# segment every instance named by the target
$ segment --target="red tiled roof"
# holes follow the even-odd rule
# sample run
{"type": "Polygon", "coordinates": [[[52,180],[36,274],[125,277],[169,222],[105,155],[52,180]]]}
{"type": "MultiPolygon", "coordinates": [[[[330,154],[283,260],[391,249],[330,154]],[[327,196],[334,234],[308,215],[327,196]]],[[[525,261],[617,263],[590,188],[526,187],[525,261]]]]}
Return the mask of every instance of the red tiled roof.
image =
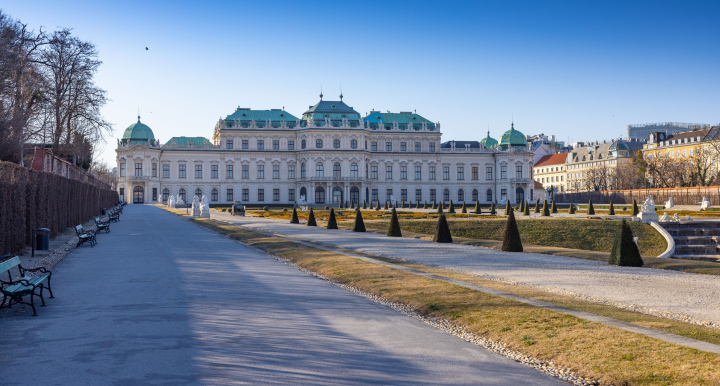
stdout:
{"type": "Polygon", "coordinates": [[[561,153],[550,155],[543,156],[533,167],[546,166],[551,165],[564,164],[568,153],[561,153]]]}
{"type": "Polygon", "coordinates": [[[537,189],[544,189],[543,185],[540,183],[536,181],[534,181],[534,188],[537,189]]]}

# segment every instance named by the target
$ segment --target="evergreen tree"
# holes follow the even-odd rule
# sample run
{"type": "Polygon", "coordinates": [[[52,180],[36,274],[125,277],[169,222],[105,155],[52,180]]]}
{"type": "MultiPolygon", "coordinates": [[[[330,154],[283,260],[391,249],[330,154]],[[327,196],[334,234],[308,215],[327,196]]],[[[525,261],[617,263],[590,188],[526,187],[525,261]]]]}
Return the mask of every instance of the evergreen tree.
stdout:
{"type": "Polygon", "coordinates": [[[535,213],[540,213],[539,202],[539,197],[536,201],[536,204],[534,210],[535,213]]]}
{"type": "Polygon", "coordinates": [[[524,208],[523,215],[528,216],[530,216],[529,206],[530,205],[526,203],[524,206],[524,208]]]}
{"type": "Polygon", "coordinates": [[[615,239],[609,260],[609,264],[621,266],[625,266],[640,267],[644,265],[638,248],[633,239],[633,235],[631,229],[623,218],[621,229],[620,236],[615,239]]]}
{"type": "Polygon", "coordinates": [[[556,205],[554,198],[552,200],[551,209],[551,213],[557,214],[558,213],[556,205]]]}
{"type": "Polygon", "coordinates": [[[428,206],[427,201],[424,201],[423,209],[428,209],[428,206]]]}
{"type": "Polygon", "coordinates": [[[355,220],[352,229],[353,232],[366,232],[366,230],[362,216],[361,211],[357,209],[355,220]]]}
{"type": "Polygon", "coordinates": [[[437,204],[436,200],[433,200],[432,204],[432,208],[430,209],[437,209],[437,204]]]}
{"type": "Polygon", "coordinates": [[[420,209],[421,208],[421,204],[420,200],[417,200],[416,203],[416,209],[420,209]]]}
{"type": "Polygon", "coordinates": [[[366,200],[363,200],[362,210],[363,209],[367,209],[367,205],[366,200]]]}
{"type": "Polygon", "coordinates": [[[496,213],[496,207],[494,201],[492,204],[491,202],[490,213],[491,215],[495,215],[496,213]]]}
{"type": "Polygon", "coordinates": [[[550,213],[547,201],[545,198],[543,205],[542,212],[542,216],[550,216],[550,213]]]}
{"type": "Polygon", "coordinates": [[[443,207],[442,203],[440,203],[437,208],[437,213],[443,213],[443,207]]]}
{"type": "Polygon", "coordinates": [[[502,247],[502,251],[515,252],[522,252],[523,250],[522,244],[514,214],[511,208],[507,221],[502,247]]]}
{"type": "Polygon", "coordinates": [[[507,201],[506,199],[505,213],[503,213],[507,216],[509,216],[511,209],[511,207],[509,199],[507,201]]]}
{"type": "Polygon", "coordinates": [[[327,229],[338,229],[335,213],[333,208],[331,208],[330,211],[329,219],[327,225],[327,229]]]}
{"type": "Polygon", "coordinates": [[[519,211],[523,213],[524,213],[525,209],[525,200],[521,200],[519,211]]]}
{"type": "Polygon", "coordinates": [[[309,226],[317,226],[316,221],[314,214],[313,208],[310,208],[310,209],[307,222],[306,225],[309,226]]]}
{"type": "Polygon", "coordinates": [[[293,207],[293,210],[290,222],[292,224],[299,224],[299,220],[296,209],[297,208],[293,207]]]}
{"type": "Polygon", "coordinates": [[[392,211],[392,215],[387,234],[387,236],[394,237],[402,237],[402,235],[399,222],[395,208],[393,208],[392,211]]]}
{"type": "Polygon", "coordinates": [[[467,209],[464,201],[463,204],[461,208],[461,213],[467,213],[467,209]]]}
{"type": "Polygon", "coordinates": [[[452,200],[450,200],[449,208],[448,209],[448,213],[455,213],[455,210],[454,205],[452,200]]]}
{"type": "Polygon", "coordinates": [[[389,209],[388,200],[386,200],[384,205],[383,210],[387,210],[389,209]]]}
{"type": "Polygon", "coordinates": [[[477,214],[481,214],[481,208],[479,202],[479,200],[476,200],[475,208],[474,209],[474,213],[477,214]]]}
{"type": "Polygon", "coordinates": [[[575,214],[575,208],[573,202],[570,203],[569,214],[575,214]]]}
{"type": "Polygon", "coordinates": [[[615,216],[615,212],[612,200],[610,200],[609,215],[615,216]]]}
{"type": "Polygon", "coordinates": [[[379,200],[377,201],[377,205],[375,209],[377,211],[381,210],[381,206],[379,200]]]}
{"type": "Polygon", "coordinates": [[[434,242],[443,243],[452,243],[452,237],[449,228],[447,220],[444,214],[441,214],[438,219],[438,224],[437,222],[436,231],[433,240],[434,242]]]}
{"type": "Polygon", "coordinates": [[[633,200],[633,209],[632,216],[634,217],[638,215],[639,211],[636,200],[634,198],[633,200]]]}
{"type": "Polygon", "coordinates": [[[594,208],[592,204],[592,200],[590,198],[589,203],[589,204],[587,212],[588,215],[595,215],[595,213],[594,208]]]}

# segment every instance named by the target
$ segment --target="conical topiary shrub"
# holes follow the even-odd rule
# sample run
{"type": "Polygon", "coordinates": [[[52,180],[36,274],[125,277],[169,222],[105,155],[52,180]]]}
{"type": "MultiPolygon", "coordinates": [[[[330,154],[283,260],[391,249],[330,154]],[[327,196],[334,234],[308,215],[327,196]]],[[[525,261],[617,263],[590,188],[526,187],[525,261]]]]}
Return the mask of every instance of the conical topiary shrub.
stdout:
{"type": "Polygon", "coordinates": [[[417,200],[416,203],[416,209],[420,209],[421,208],[421,204],[420,200],[417,200]]]}
{"type": "Polygon", "coordinates": [[[463,204],[461,208],[461,213],[467,213],[467,209],[464,201],[463,204]]]}
{"type": "Polygon", "coordinates": [[[551,213],[556,214],[558,213],[556,204],[554,198],[552,199],[551,208],[551,213]]]}
{"type": "Polygon", "coordinates": [[[624,219],[623,219],[621,227],[621,235],[615,239],[609,260],[609,264],[621,266],[641,267],[644,263],[642,259],[638,248],[633,239],[632,231],[624,219]]]}
{"type": "Polygon", "coordinates": [[[312,208],[310,208],[307,222],[306,223],[307,226],[317,226],[316,221],[314,214],[314,212],[312,208]]]}
{"type": "Polygon", "coordinates": [[[517,225],[513,211],[510,209],[506,225],[502,247],[502,251],[513,252],[522,252],[523,248],[517,225]]]}
{"type": "Polygon", "coordinates": [[[423,209],[428,209],[428,206],[427,201],[424,201],[423,209]]]}
{"type": "Polygon", "coordinates": [[[587,213],[589,215],[595,215],[595,213],[594,208],[592,204],[592,200],[590,198],[587,213]]]}
{"type": "Polygon", "coordinates": [[[433,200],[431,209],[437,209],[437,205],[436,200],[433,200]]]}
{"type": "Polygon", "coordinates": [[[569,214],[575,214],[575,208],[573,202],[570,203],[569,214]]]}
{"type": "Polygon", "coordinates": [[[435,234],[433,238],[433,242],[444,243],[452,243],[452,237],[449,228],[447,220],[444,214],[441,214],[438,219],[438,221],[435,234]]]}
{"type": "Polygon", "coordinates": [[[331,208],[330,211],[329,219],[327,225],[327,229],[338,229],[335,213],[333,208],[331,208]]]}
{"type": "Polygon", "coordinates": [[[386,200],[384,205],[383,210],[388,210],[389,208],[388,200],[386,200]]]}
{"type": "Polygon", "coordinates": [[[637,216],[639,212],[639,207],[638,209],[637,203],[635,199],[633,199],[633,210],[632,215],[633,217],[637,216]]]}
{"type": "Polygon", "coordinates": [[[536,201],[536,204],[534,210],[535,213],[540,213],[539,201],[539,197],[536,201]]]}
{"type": "Polygon", "coordinates": [[[375,210],[377,211],[381,210],[381,206],[379,201],[378,199],[377,204],[375,210]]]}
{"type": "Polygon", "coordinates": [[[542,216],[550,216],[550,213],[547,201],[545,198],[543,205],[542,212],[542,216]]]}
{"type": "Polygon", "coordinates": [[[476,200],[476,203],[474,209],[474,213],[477,214],[481,214],[481,208],[479,202],[479,200],[476,200]]]}
{"type": "Polygon", "coordinates": [[[441,202],[437,207],[437,213],[443,213],[443,206],[441,202]]]}
{"type": "Polygon", "coordinates": [[[449,208],[448,209],[448,213],[455,213],[455,210],[454,205],[452,200],[450,200],[449,208]]]}
{"type": "Polygon", "coordinates": [[[402,237],[402,235],[399,222],[395,208],[393,208],[392,211],[392,215],[387,234],[387,236],[394,237],[402,237]]]}
{"type": "Polygon", "coordinates": [[[491,215],[495,215],[496,213],[496,207],[494,201],[492,204],[491,202],[490,213],[491,215]]]}
{"type": "Polygon", "coordinates": [[[292,224],[299,224],[299,220],[296,209],[297,208],[293,207],[293,210],[290,222],[292,224]]]}
{"type": "Polygon", "coordinates": [[[360,210],[357,210],[355,220],[352,229],[353,232],[366,232],[366,227],[365,229],[364,223],[361,212],[360,210]]]}
{"type": "Polygon", "coordinates": [[[509,216],[511,209],[511,207],[509,199],[507,201],[506,199],[505,213],[503,213],[507,216],[509,216]]]}
{"type": "Polygon", "coordinates": [[[609,215],[614,216],[615,214],[615,212],[612,200],[610,200],[609,209],[609,215]]]}
{"type": "Polygon", "coordinates": [[[530,216],[529,204],[526,203],[524,206],[524,208],[523,215],[528,216],[530,216]]]}
{"type": "Polygon", "coordinates": [[[363,209],[367,209],[367,205],[366,200],[363,200],[362,210],[363,209]]]}

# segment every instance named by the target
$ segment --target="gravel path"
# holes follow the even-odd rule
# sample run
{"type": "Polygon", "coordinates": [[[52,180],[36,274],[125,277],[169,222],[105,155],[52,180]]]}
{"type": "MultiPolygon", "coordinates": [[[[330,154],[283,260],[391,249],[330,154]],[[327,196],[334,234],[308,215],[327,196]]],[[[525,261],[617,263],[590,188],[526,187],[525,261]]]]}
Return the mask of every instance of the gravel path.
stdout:
{"type": "Polygon", "coordinates": [[[354,233],[347,230],[328,230],[322,227],[309,227],[302,225],[291,225],[285,220],[251,217],[241,217],[213,211],[212,218],[240,224],[247,227],[331,245],[335,245],[364,253],[378,255],[453,269],[490,279],[513,283],[620,307],[654,315],[673,318],[720,329],[720,277],[646,268],[617,267],[600,262],[567,257],[528,253],[507,253],[488,248],[456,244],[439,244],[411,238],[391,238],[375,233],[354,233]]]}

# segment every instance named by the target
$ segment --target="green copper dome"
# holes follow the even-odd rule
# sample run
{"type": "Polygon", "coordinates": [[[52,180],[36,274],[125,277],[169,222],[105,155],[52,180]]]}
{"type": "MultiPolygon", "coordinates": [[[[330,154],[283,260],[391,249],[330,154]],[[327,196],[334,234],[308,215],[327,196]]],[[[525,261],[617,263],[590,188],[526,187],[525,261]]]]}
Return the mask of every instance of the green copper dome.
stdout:
{"type": "Polygon", "coordinates": [[[140,116],[138,116],[138,122],[128,126],[123,135],[122,139],[124,143],[130,142],[131,143],[145,143],[149,140],[155,141],[155,138],[153,132],[148,126],[140,122],[140,116]]]}
{"type": "Polygon", "coordinates": [[[487,148],[491,149],[493,148],[497,148],[498,142],[498,141],[493,138],[490,137],[490,133],[488,130],[487,137],[483,139],[479,142],[487,148]]]}
{"type": "Polygon", "coordinates": [[[519,149],[527,149],[527,141],[526,136],[522,133],[514,129],[514,123],[511,124],[511,129],[507,131],[501,136],[500,141],[500,150],[519,149]]]}

